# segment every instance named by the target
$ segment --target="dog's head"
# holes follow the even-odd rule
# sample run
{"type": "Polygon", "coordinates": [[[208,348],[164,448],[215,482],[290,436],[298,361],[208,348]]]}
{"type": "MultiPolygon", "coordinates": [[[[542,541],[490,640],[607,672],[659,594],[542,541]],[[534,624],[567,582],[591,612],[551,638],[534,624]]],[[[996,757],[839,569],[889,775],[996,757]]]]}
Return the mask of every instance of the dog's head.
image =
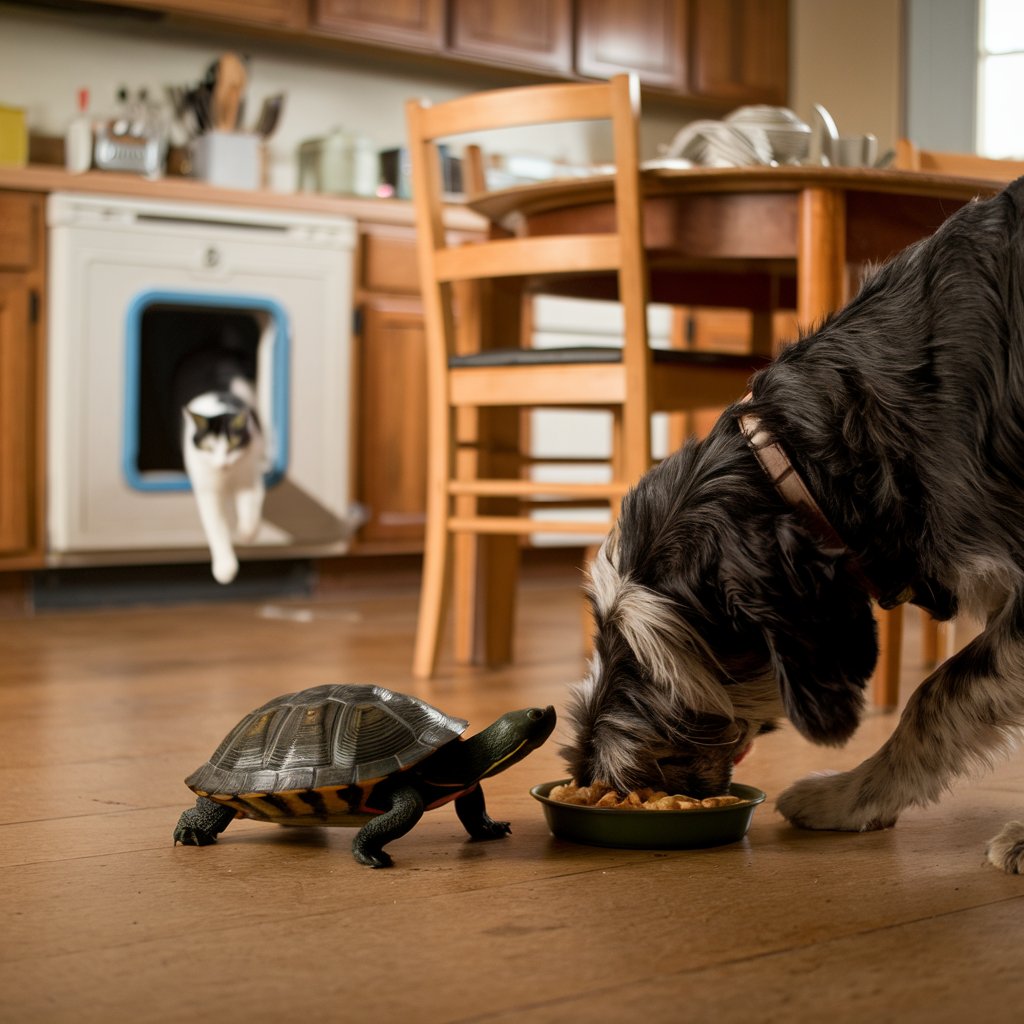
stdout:
{"type": "Polygon", "coordinates": [[[743,443],[726,443],[722,426],[703,444],[691,443],[647,474],[625,500],[618,523],[590,567],[589,593],[597,629],[589,675],[576,691],[570,710],[577,732],[563,753],[581,785],[598,779],[624,791],[646,785],[698,796],[724,791],[734,766],[756,736],[785,714],[805,736],[819,743],[842,744],[859,722],[863,687],[877,656],[874,621],[867,598],[781,503],[743,443]]]}

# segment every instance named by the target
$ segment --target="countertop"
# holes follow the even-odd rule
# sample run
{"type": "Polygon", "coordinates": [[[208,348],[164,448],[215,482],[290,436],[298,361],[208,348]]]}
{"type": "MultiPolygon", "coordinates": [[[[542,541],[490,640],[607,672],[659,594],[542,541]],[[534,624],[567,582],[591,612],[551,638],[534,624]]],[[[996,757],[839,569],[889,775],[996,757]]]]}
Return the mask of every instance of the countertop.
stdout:
{"type": "MultiPolygon", "coordinates": [[[[0,189],[46,193],[60,191],[217,204],[264,209],[346,216],[358,221],[412,226],[414,222],[413,204],[410,200],[333,196],[308,193],[283,193],[266,190],[236,190],[220,188],[190,179],[173,177],[150,180],[131,174],[100,171],[72,174],[59,167],[34,165],[22,168],[0,167],[0,189]]],[[[446,209],[446,224],[452,229],[482,231],[487,223],[482,217],[463,207],[452,205],[446,209]]]]}

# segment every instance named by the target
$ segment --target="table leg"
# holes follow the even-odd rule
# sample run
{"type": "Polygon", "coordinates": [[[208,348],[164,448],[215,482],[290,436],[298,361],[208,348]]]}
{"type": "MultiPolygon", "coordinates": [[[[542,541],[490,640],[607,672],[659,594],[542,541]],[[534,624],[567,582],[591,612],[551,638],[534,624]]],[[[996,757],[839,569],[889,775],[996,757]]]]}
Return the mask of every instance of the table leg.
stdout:
{"type": "MultiPolygon", "coordinates": [[[[829,313],[841,307],[846,300],[846,214],[845,197],[841,191],[820,187],[811,187],[801,191],[799,203],[797,268],[797,317],[802,330],[810,330],[829,313]]],[[[876,608],[880,642],[880,655],[872,683],[873,700],[876,706],[891,707],[898,701],[903,613],[901,608],[886,611],[876,608]]]]}
{"type": "Polygon", "coordinates": [[[798,222],[797,272],[797,317],[802,330],[809,330],[827,314],[839,308],[845,300],[845,247],[846,225],[845,197],[841,191],[819,187],[811,187],[800,192],[798,222]]]}

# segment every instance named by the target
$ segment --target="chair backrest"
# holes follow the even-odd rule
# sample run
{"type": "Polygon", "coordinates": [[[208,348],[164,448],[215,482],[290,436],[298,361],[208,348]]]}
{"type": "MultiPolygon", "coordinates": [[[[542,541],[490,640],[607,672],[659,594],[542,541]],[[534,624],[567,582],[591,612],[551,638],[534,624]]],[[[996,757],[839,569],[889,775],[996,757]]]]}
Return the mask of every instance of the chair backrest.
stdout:
{"type": "Polygon", "coordinates": [[[1024,174],[1024,160],[996,159],[972,154],[936,151],[921,149],[909,140],[901,139],[897,142],[895,168],[974,178],[1007,184],[1024,174]]]}
{"type": "MultiPolygon", "coordinates": [[[[413,198],[415,206],[420,271],[429,346],[440,349],[431,356],[446,359],[454,352],[455,341],[450,298],[452,285],[459,281],[603,271],[618,275],[619,294],[624,310],[626,343],[624,357],[627,373],[647,374],[650,362],[646,341],[647,280],[641,215],[638,134],[640,110],[639,83],[634,75],[619,75],[605,83],[540,85],[480,92],[435,105],[412,99],[406,107],[413,198]],[[601,234],[534,237],[495,237],[485,242],[449,244],[443,221],[443,177],[439,143],[448,138],[507,128],[599,120],[611,122],[614,152],[615,231],[601,234]]],[[[481,176],[478,172],[469,176],[477,185],[481,176]]]]}

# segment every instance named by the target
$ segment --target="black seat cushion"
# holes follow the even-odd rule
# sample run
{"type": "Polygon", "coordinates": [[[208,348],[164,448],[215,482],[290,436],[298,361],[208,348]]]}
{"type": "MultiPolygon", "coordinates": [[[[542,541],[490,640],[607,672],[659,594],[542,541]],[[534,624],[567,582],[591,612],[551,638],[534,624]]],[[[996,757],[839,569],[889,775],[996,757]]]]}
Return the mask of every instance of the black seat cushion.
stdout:
{"type": "MultiPolygon", "coordinates": [[[[614,346],[581,346],[538,349],[503,348],[452,357],[449,362],[450,367],[491,367],[525,365],[552,365],[594,363],[617,363],[622,361],[622,348],[614,346]]],[[[662,365],[683,365],[725,368],[751,368],[769,363],[769,358],[762,356],[689,350],[652,348],[654,363],[662,365]]]]}

